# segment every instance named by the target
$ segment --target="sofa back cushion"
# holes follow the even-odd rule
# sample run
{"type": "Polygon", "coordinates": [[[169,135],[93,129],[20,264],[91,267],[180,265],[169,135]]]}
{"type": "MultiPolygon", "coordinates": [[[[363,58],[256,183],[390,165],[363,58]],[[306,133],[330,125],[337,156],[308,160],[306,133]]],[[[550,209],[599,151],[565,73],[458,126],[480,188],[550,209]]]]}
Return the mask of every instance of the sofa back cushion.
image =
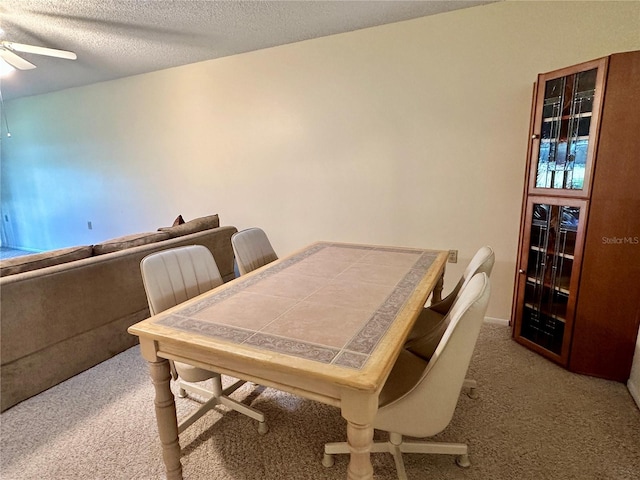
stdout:
{"type": "Polygon", "coordinates": [[[170,227],[162,227],[157,230],[169,233],[172,238],[194,233],[210,229],[219,227],[219,216],[217,214],[207,216],[194,219],[181,224],[170,227]]]}
{"type": "Polygon", "coordinates": [[[99,255],[122,250],[133,247],[145,245],[169,239],[170,238],[170,234],[166,232],[150,232],[146,233],[140,233],[114,238],[93,246],[93,255],[99,255]]]}
{"type": "Polygon", "coordinates": [[[12,258],[0,261],[0,276],[6,276],[29,271],[82,259],[92,256],[92,246],[76,246],[12,258]]]}
{"type": "MultiPolygon", "coordinates": [[[[228,226],[156,243],[131,248],[105,255],[94,256],[75,262],[11,276],[0,279],[0,290],[2,294],[2,333],[0,337],[0,371],[4,379],[6,365],[80,335],[92,336],[91,331],[109,329],[129,320],[128,326],[149,316],[148,304],[140,270],[140,262],[146,255],[170,248],[191,245],[204,245],[212,252],[220,272],[225,280],[233,278],[233,252],[230,237],[238,230],[234,227],[228,226]]],[[[69,352],[65,357],[55,359],[59,363],[74,362],[74,357],[81,352],[69,352]]],[[[107,342],[98,348],[111,349],[107,342]]],[[[114,354],[122,350],[113,347],[114,354]]],[[[6,392],[2,391],[2,403],[6,392]]],[[[92,348],[88,343],[86,348],[92,348]]]]}

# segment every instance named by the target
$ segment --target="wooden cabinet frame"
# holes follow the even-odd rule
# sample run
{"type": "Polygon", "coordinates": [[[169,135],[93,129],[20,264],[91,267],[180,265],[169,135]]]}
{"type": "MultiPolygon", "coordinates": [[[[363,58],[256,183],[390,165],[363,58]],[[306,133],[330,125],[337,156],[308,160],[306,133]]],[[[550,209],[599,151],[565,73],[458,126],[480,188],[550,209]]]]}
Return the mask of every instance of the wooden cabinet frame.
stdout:
{"type": "MultiPolygon", "coordinates": [[[[640,51],[617,54],[539,75],[533,89],[531,120],[527,153],[511,322],[514,340],[574,372],[625,382],[629,377],[640,321],[640,156],[640,51]],[[530,302],[525,313],[526,272],[530,265],[532,217],[534,204],[580,207],[570,284],[560,300],[553,296],[553,290],[537,304],[530,302]],[[562,341],[549,342],[532,327],[523,332],[523,321],[531,321],[536,328],[549,318],[554,320],[564,316],[562,341]],[[549,150],[540,160],[541,135],[549,140],[549,150]],[[545,303],[549,299],[562,307],[549,309],[545,303]],[[538,162],[544,167],[538,179],[538,162]],[[582,180],[582,189],[576,188],[577,179],[582,180]],[[585,105],[584,111],[575,108],[585,105]],[[582,81],[588,82],[583,90],[582,81]]],[[[543,278],[529,284],[528,295],[539,294],[536,285],[545,285],[543,278]]],[[[550,320],[548,334],[554,325],[550,320]]],[[[536,261],[548,261],[539,256],[536,261]]]]}
{"type": "Polygon", "coordinates": [[[604,92],[606,87],[606,78],[608,58],[603,58],[572,67],[565,68],[548,74],[542,74],[538,76],[532,120],[531,141],[529,152],[528,179],[529,177],[529,195],[542,195],[546,196],[557,195],[572,198],[588,198],[591,191],[591,182],[598,139],[598,127],[602,110],[604,92]],[[583,188],[579,190],[544,188],[537,188],[535,180],[536,176],[541,142],[541,134],[542,116],[546,83],[557,78],[566,77],[577,73],[598,68],[595,88],[596,92],[592,109],[588,149],[583,188]]]}
{"type": "Polygon", "coordinates": [[[585,233],[585,225],[588,214],[588,201],[581,199],[571,199],[548,196],[531,196],[527,201],[523,224],[523,240],[518,262],[515,309],[514,336],[518,342],[564,366],[568,366],[570,347],[578,288],[580,279],[581,265],[585,233]],[[564,321],[564,334],[560,353],[554,352],[530,340],[523,335],[522,329],[525,316],[525,295],[527,282],[531,283],[527,273],[529,265],[529,256],[535,248],[530,245],[529,240],[531,236],[533,211],[536,204],[559,206],[578,207],[580,211],[580,219],[576,232],[576,240],[574,244],[570,283],[568,288],[569,294],[564,321]]]}

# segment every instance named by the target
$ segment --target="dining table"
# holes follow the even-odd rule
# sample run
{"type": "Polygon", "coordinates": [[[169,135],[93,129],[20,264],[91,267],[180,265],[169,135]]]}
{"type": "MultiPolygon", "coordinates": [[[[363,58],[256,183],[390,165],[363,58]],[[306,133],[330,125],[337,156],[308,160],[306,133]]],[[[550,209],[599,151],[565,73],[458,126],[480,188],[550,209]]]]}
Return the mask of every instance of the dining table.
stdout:
{"type": "Polygon", "coordinates": [[[448,251],[418,248],[320,241],[129,327],[128,332],[139,337],[141,354],[148,363],[155,392],[155,411],[167,480],[183,479],[175,401],[171,388],[170,359],[290,393],[339,408],[347,424],[346,435],[350,452],[347,480],[373,479],[373,471],[370,456],[379,395],[413,325],[430,296],[440,297],[448,251]]]}

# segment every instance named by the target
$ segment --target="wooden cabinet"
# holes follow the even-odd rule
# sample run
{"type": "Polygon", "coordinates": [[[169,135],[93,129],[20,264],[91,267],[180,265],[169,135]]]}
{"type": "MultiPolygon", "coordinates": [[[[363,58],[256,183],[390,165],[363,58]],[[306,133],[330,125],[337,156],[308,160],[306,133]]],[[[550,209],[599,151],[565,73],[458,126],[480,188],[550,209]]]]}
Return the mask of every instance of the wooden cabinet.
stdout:
{"type": "Polygon", "coordinates": [[[619,381],[627,381],[630,372],[640,320],[640,51],[616,54],[586,63],[539,75],[535,87],[517,266],[512,321],[514,340],[573,371],[619,381]]]}

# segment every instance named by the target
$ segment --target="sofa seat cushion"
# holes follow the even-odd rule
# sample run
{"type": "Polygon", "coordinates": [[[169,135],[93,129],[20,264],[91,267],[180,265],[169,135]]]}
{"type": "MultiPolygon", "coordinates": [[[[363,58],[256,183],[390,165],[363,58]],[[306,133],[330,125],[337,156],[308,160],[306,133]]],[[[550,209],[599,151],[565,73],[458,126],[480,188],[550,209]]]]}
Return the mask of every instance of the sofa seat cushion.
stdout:
{"type": "Polygon", "coordinates": [[[169,233],[172,238],[219,227],[219,214],[209,215],[210,216],[201,217],[185,222],[185,223],[169,227],[162,227],[157,230],[169,233]]]}
{"type": "Polygon", "coordinates": [[[143,245],[145,245],[169,239],[170,237],[169,233],[165,232],[148,232],[146,233],[140,233],[114,238],[93,246],[93,255],[99,255],[109,253],[143,245]]]}
{"type": "Polygon", "coordinates": [[[0,261],[0,276],[6,276],[30,271],[87,258],[92,257],[93,246],[76,246],[12,258],[0,261]]]}

